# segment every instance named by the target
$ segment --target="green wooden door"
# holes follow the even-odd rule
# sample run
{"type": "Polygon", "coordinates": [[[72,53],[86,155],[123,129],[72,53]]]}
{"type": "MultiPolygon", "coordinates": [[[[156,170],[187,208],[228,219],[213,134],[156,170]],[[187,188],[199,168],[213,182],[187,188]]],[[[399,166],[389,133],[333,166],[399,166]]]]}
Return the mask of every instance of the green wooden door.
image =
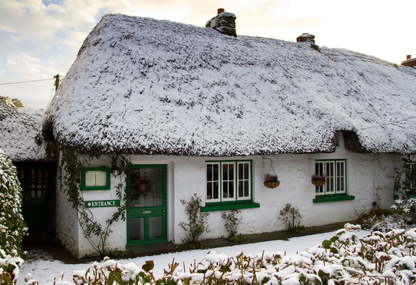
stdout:
{"type": "Polygon", "coordinates": [[[132,165],[129,169],[127,180],[127,197],[128,201],[127,214],[127,229],[128,245],[139,245],[155,243],[167,242],[167,165],[132,165]]]}
{"type": "Polygon", "coordinates": [[[16,163],[20,183],[23,190],[23,204],[22,206],[23,214],[26,224],[29,229],[29,236],[26,241],[43,241],[48,237],[53,237],[55,228],[54,224],[55,208],[55,165],[51,163],[41,163],[30,162],[26,163],[16,163]]]}

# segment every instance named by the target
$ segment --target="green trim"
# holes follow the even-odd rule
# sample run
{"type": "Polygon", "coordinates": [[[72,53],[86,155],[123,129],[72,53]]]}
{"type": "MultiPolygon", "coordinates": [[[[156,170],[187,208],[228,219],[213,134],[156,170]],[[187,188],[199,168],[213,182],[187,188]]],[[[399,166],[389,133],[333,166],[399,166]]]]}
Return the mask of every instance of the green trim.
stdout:
{"type": "Polygon", "coordinates": [[[254,202],[250,200],[246,200],[242,201],[234,201],[220,202],[206,203],[205,207],[201,207],[201,212],[220,211],[232,210],[237,209],[260,208],[260,204],[254,202]]]}
{"type": "Polygon", "coordinates": [[[344,194],[331,194],[329,195],[320,195],[316,196],[313,200],[313,203],[319,203],[330,202],[341,201],[354,200],[356,196],[344,194]]]}
{"type": "Polygon", "coordinates": [[[407,198],[416,198],[416,194],[411,194],[407,196],[409,197],[407,198]]]}
{"type": "Polygon", "coordinates": [[[87,208],[93,208],[110,207],[119,207],[120,205],[120,200],[92,200],[90,201],[84,201],[84,207],[87,208]]]}
{"type": "Polygon", "coordinates": [[[243,160],[208,160],[204,161],[207,163],[222,162],[252,162],[252,160],[248,160],[247,159],[243,160]]]}
{"type": "MultiPolygon", "coordinates": [[[[167,164],[132,164],[128,166],[130,171],[131,169],[150,168],[158,168],[162,169],[162,192],[163,202],[161,206],[149,207],[127,207],[127,225],[126,229],[127,231],[127,246],[137,246],[167,242],[167,201],[167,164]],[[143,218],[144,226],[144,240],[134,240],[130,239],[130,224],[128,220],[132,218],[143,218]],[[162,217],[162,238],[151,239],[149,236],[149,217],[162,217]]],[[[129,191],[130,183],[130,172],[127,173],[126,178],[127,191],[129,191]]]]}
{"type": "Polygon", "coordinates": [[[86,167],[82,168],[81,173],[81,181],[80,188],[82,191],[99,190],[110,190],[111,186],[110,185],[110,175],[111,171],[109,167],[103,167],[105,166],[101,167],[86,167]],[[106,184],[103,186],[86,186],[85,183],[85,173],[89,171],[102,171],[106,172],[106,184]]]}
{"type": "Polygon", "coordinates": [[[314,161],[347,161],[347,159],[317,159],[314,161]]]}
{"type": "Polygon", "coordinates": [[[159,239],[145,240],[138,241],[134,240],[128,240],[127,242],[127,246],[140,246],[152,244],[165,243],[167,242],[167,239],[165,238],[157,238],[159,239]]]}

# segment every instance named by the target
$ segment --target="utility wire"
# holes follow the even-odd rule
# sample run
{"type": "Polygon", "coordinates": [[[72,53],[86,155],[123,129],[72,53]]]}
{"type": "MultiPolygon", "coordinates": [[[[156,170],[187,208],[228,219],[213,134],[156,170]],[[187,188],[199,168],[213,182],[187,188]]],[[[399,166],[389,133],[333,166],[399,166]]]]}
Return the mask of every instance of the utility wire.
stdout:
{"type": "Polygon", "coordinates": [[[20,84],[28,83],[33,82],[45,81],[49,80],[53,80],[55,78],[48,78],[46,79],[30,80],[25,81],[9,82],[4,83],[0,83],[0,85],[5,85],[20,84]]]}

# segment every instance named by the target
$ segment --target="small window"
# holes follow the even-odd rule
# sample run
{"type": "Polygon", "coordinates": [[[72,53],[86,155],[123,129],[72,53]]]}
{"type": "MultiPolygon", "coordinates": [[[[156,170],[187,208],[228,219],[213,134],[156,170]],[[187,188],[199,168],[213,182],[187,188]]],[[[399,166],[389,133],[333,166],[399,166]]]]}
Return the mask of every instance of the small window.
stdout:
{"type": "Polygon", "coordinates": [[[206,194],[207,202],[225,202],[241,200],[251,200],[251,161],[238,161],[230,162],[226,162],[207,162],[206,167],[207,172],[206,175],[207,183],[206,194]]]}
{"type": "Polygon", "coordinates": [[[315,163],[315,174],[326,178],[325,184],[322,186],[316,186],[316,195],[346,194],[347,190],[347,179],[346,164],[346,160],[317,160],[315,163]]]}
{"type": "Polygon", "coordinates": [[[105,167],[98,167],[94,168],[85,168],[82,170],[81,177],[81,190],[109,190],[110,188],[110,172],[109,168],[105,167]]]}

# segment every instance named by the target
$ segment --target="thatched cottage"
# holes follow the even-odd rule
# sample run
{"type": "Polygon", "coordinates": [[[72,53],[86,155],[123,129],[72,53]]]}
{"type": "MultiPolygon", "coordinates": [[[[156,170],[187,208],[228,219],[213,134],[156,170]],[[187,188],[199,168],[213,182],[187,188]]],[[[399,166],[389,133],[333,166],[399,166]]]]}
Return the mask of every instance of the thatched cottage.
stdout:
{"type": "Polygon", "coordinates": [[[313,226],[351,220],[374,205],[387,207],[392,203],[394,170],[400,167],[400,155],[416,152],[416,69],[392,64],[373,57],[346,50],[321,47],[309,41],[291,42],[267,38],[225,35],[214,29],[158,20],[120,15],[106,15],[87,37],[48,110],[45,131],[50,139],[57,143],[60,149],[56,200],[57,236],[74,255],[79,256],[94,253],[79,222],[79,214],[68,201],[66,185],[62,180],[65,174],[63,149],[72,149],[82,165],[78,187],[86,207],[99,222],[105,223],[121,204],[118,188],[133,195],[127,200],[127,218],[114,223],[105,247],[112,250],[125,250],[127,246],[141,246],[154,243],[182,242],[185,233],[179,224],[186,220],[184,206],[180,201],[190,199],[194,192],[203,199],[202,211],[209,212],[208,222],[210,230],[202,238],[214,238],[227,235],[220,214],[228,209],[241,209],[241,234],[277,231],[285,227],[278,218],[279,212],[287,202],[297,206],[303,216],[302,225],[313,226]],[[114,155],[122,155],[128,163],[128,172],[117,172],[112,165],[114,155]],[[324,185],[310,183],[312,175],[324,176],[324,185]]]}
{"type": "Polygon", "coordinates": [[[35,241],[51,239],[55,239],[55,185],[56,159],[53,155],[54,151],[51,151],[51,147],[42,139],[41,129],[43,112],[31,110],[16,106],[10,98],[6,97],[0,97],[0,149],[4,150],[12,160],[17,169],[19,178],[23,191],[23,212],[26,224],[29,227],[30,241],[35,241]]]}

